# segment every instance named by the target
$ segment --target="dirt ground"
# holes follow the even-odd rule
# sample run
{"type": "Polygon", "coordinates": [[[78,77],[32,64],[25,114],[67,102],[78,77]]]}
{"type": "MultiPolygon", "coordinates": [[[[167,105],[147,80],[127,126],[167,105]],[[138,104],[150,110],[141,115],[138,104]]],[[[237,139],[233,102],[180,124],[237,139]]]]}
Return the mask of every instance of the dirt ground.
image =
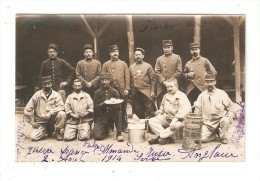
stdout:
{"type": "Polygon", "coordinates": [[[175,143],[164,145],[149,145],[147,142],[147,138],[155,136],[147,132],[145,134],[145,141],[141,143],[132,143],[128,142],[128,133],[123,133],[124,142],[117,142],[114,132],[110,133],[106,139],[101,141],[95,141],[93,138],[88,141],[83,141],[75,140],[70,142],[58,141],[53,137],[53,138],[46,137],[46,138],[36,142],[30,140],[31,125],[23,121],[23,114],[16,114],[16,161],[21,162],[91,162],[95,161],[100,162],[129,162],[136,161],[134,162],[160,161],[183,162],[209,162],[222,161],[220,162],[230,161],[235,162],[240,161],[244,161],[245,157],[245,137],[244,133],[245,127],[237,120],[232,123],[228,133],[229,143],[224,145],[217,141],[202,144],[202,149],[198,150],[188,150],[182,149],[182,140],[176,140],[175,143]]]}

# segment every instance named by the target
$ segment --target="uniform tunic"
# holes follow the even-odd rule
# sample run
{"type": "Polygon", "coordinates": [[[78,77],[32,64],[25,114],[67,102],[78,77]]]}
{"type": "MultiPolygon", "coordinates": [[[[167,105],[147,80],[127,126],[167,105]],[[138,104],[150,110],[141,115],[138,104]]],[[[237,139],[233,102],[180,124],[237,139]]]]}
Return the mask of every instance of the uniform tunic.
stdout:
{"type": "Polygon", "coordinates": [[[86,84],[86,83],[91,82],[91,83],[94,87],[98,87],[101,70],[101,63],[97,60],[93,59],[91,60],[87,60],[83,59],[78,62],[76,68],[76,75],[80,80],[86,84]]]}
{"type": "Polygon", "coordinates": [[[130,77],[132,96],[132,101],[133,113],[135,113],[139,118],[143,119],[148,117],[152,117],[154,115],[155,107],[150,93],[155,91],[155,74],[151,65],[145,62],[140,62],[142,63],[135,63],[131,65],[129,69],[130,73],[130,77]]]}
{"type": "Polygon", "coordinates": [[[185,117],[186,114],[190,112],[191,108],[191,105],[186,95],[180,91],[179,90],[173,95],[172,95],[168,93],[164,95],[161,106],[159,111],[159,115],[149,120],[149,124],[150,126],[152,131],[161,138],[165,138],[172,137],[170,136],[176,137],[176,135],[179,131],[181,129],[184,127],[183,121],[185,117]],[[178,120],[174,125],[174,130],[169,127],[171,123],[173,118],[178,118],[178,120]]]}
{"type": "Polygon", "coordinates": [[[182,72],[182,61],[180,56],[175,54],[170,54],[172,55],[168,56],[163,55],[157,58],[155,67],[155,71],[157,79],[157,95],[161,94],[163,91],[164,90],[166,91],[165,87],[163,84],[164,81],[167,80],[175,78],[177,79],[181,76],[182,72]]]}
{"type": "Polygon", "coordinates": [[[72,79],[74,78],[75,74],[75,70],[69,63],[62,59],[58,58],[57,58],[53,60],[52,59],[48,59],[42,62],[39,76],[40,88],[41,86],[41,78],[44,76],[51,76],[52,78],[52,86],[53,90],[57,91],[60,90],[60,83],[65,81],[66,82],[69,84],[72,79]]]}
{"type": "Polygon", "coordinates": [[[215,89],[212,93],[206,90],[201,93],[198,98],[197,101],[196,113],[201,114],[202,114],[203,118],[202,139],[210,141],[211,140],[215,138],[216,132],[218,127],[220,126],[220,138],[222,139],[226,138],[226,133],[228,130],[230,124],[234,117],[234,108],[233,103],[230,99],[225,91],[219,89],[215,89]],[[225,115],[229,116],[229,121],[222,122],[222,119],[225,115]]]}
{"type": "Polygon", "coordinates": [[[103,64],[102,68],[102,72],[105,73],[110,73],[111,77],[111,85],[119,91],[121,95],[124,95],[124,90],[130,90],[130,83],[129,70],[127,65],[124,61],[120,60],[109,60],[103,64]]]}
{"type": "Polygon", "coordinates": [[[184,68],[184,76],[187,81],[188,81],[186,89],[186,94],[188,95],[196,86],[201,92],[205,90],[206,90],[205,81],[205,74],[208,73],[212,73],[216,74],[217,73],[215,69],[212,65],[209,60],[205,58],[200,56],[200,57],[196,59],[192,59],[186,63],[185,67],[184,68]],[[194,72],[194,77],[188,77],[188,73],[191,73],[189,72],[194,72]]]}
{"type": "Polygon", "coordinates": [[[98,140],[102,140],[103,139],[108,135],[109,131],[109,123],[111,122],[115,122],[116,130],[121,133],[122,128],[121,121],[123,121],[119,119],[119,109],[118,105],[107,105],[103,102],[112,98],[120,98],[118,91],[110,86],[106,88],[102,85],[101,88],[96,91],[94,97],[94,112],[95,116],[93,132],[94,138],[98,140]]]}
{"type": "Polygon", "coordinates": [[[72,92],[74,93],[70,94],[66,100],[65,105],[65,111],[68,116],[68,118],[66,122],[66,125],[64,135],[64,140],[71,140],[75,138],[76,138],[78,132],[78,137],[81,141],[82,140],[90,139],[90,130],[91,130],[90,126],[93,120],[93,101],[90,96],[90,95],[86,93],[83,91],[79,92],[81,93],[72,92]],[[83,118],[79,119],[74,118],[70,116],[68,114],[73,113],[77,115],[83,115],[87,113],[85,112],[89,112],[88,115],[83,118]]]}
{"type": "Polygon", "coordinates": [[[31,119],[26,121],[31,122],[35,122],[40,124],[40,127],[36,129],[33,128],[31,135],[32,140],[38,140],[42,138],[48,130],[47,129],[48,124],[55,124],[55,128],[57,129],[61,129],[65,127],[65,122],[66,116],[64,110],[64,104],[62,100],[60,95],[55,91],[52,90],[52,91],[49,97],[47,98],[44,93],[43,90],[38,90],[32,97],[27,104],[24,110],[24,114],[30,117],[31,119]],[[52,112],[52,116],[49,120],[45,118],[49,112],[52,112]]]}

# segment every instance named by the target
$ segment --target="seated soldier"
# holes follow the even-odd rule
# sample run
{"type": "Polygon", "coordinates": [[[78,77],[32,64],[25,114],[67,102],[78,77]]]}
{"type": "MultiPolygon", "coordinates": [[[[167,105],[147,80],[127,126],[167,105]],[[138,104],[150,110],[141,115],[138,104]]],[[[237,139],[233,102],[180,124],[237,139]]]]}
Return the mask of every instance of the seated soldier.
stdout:
{"type": "Polygon", "coordinates": [[[39,140],[44,137],[47,132],[51,137],[54,129],[55,130],[55,134],[58,141],[62,140],[63,138],[62,134],[62,130],[64,130],[66,116],[64,110],[64,104],[60,95],[60,94],[53,90],[52,89],[52,80],[51,76],[47,76],[41,78],[42,86],[42,90],[37,91],[32,97],[27,104],[24,110],[24,119],[32,125],[33,129],[31,135],[31,140],[35,141],[39,140]]]}
{"type": "Polygon", "coordinates": [[[73,84],[74,92],[67,97],[65,104],[65,111],[68,117],[66,124],[64,135],[64,139],[65,141],[69,141],[77,138],[77,136],[79,140],[90,140],[91,125],[93,121],[93,101],[88,93],[85,93],[82,89],[82,83],[79,79],[75,79],[73,84]]]}
{"type": "Polygon", "coordinates": [[[178,90],[178,84],[176,79],[166,82],[167,93],[164,96],[159,110],[159,114],[155,117],[151,118],[148,122],[152,132],[154,132],[157,136],[153,138],[148,139],[148,143],[152,145],[158,143],[162,145],[175,142],[174,141],[174,139],[173,139],[180,130],[181,129],[183,129],[184,125],[183,121],[185,117],[185,115],[191,111],[191,106],[186,94],[178,90]]]}
{"type": "Polygon", "coordinates": [[[93,132],[94,138],[97,140],[101,140],[105,138],[109,133],[109,123],[111,122],[115,122],[116,131],[116,135],[117,141],[121,142],[125,140],[121,134],[122,128],[121,124],[122,124],[121,119],[119,119],[119,105],[109,105],[105,104],[105,101],[110,99],[113,98],[119,99],[121,97],[120,96],[117,90],[109,86],[110,82],[110,74],[108,73],[103,73],[100,78],[101,78],[101,85],[100,89],[97,90],[94,95],[94,112],[95,116],[93,132]]]}
{"type": "Polygon", "coordinates": [[[230,99],[226,92],[215,87],[216,81],[215,74],[206,74],[205,79],[205,84],[207,89],[201,93],[198,97],[196,102],[194,103],[195,107],[195,113],[202,114],[203,118],[202,133],[202,142],[208,142],[216,139],[216,134],[218,134],[220,139],[221,143],[225,144],[229,143],[226,134],[232,121],[235,115],[233,103],[230,99]]]}

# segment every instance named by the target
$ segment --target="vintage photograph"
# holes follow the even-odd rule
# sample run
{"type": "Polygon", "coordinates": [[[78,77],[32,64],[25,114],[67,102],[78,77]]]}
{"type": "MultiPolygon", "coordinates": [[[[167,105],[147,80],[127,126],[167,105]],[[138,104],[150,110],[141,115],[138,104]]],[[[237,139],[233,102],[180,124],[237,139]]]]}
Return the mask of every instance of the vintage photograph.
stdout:
{"type": "Polygon", "coordinates": [[[246,18],[244,14],[223,15],[217,14],[172,14],[21,14],[17,13],[15,19],[15,144],[15,162],[180,162],[245,162],[245,143],[246,131],[245,109],[246,45],[245,37],[246,18]]]}

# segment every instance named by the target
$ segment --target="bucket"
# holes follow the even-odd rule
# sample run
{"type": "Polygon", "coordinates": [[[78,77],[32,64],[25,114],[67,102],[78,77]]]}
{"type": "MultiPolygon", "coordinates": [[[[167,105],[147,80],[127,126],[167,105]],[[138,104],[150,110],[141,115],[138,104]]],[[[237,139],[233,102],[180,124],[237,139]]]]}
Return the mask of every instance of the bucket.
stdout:
{"type": "Polygon", "coordinates": [[[184,122],[183,137],[183,141],[182,148],[189,150],[198,150],[202,148],[201,141],[202,120],[202,116],[197,114],[191,113],[185,116],[186,118],[184,122]]]}
{"type": "Polygon", "coordinates": [[[130,143],[141,143],[145,141],[145,125],[146,125],[145,121],[140,120],[140,122],[132,123],[134,122],[128,123],[128,139],[130,143]]]}

